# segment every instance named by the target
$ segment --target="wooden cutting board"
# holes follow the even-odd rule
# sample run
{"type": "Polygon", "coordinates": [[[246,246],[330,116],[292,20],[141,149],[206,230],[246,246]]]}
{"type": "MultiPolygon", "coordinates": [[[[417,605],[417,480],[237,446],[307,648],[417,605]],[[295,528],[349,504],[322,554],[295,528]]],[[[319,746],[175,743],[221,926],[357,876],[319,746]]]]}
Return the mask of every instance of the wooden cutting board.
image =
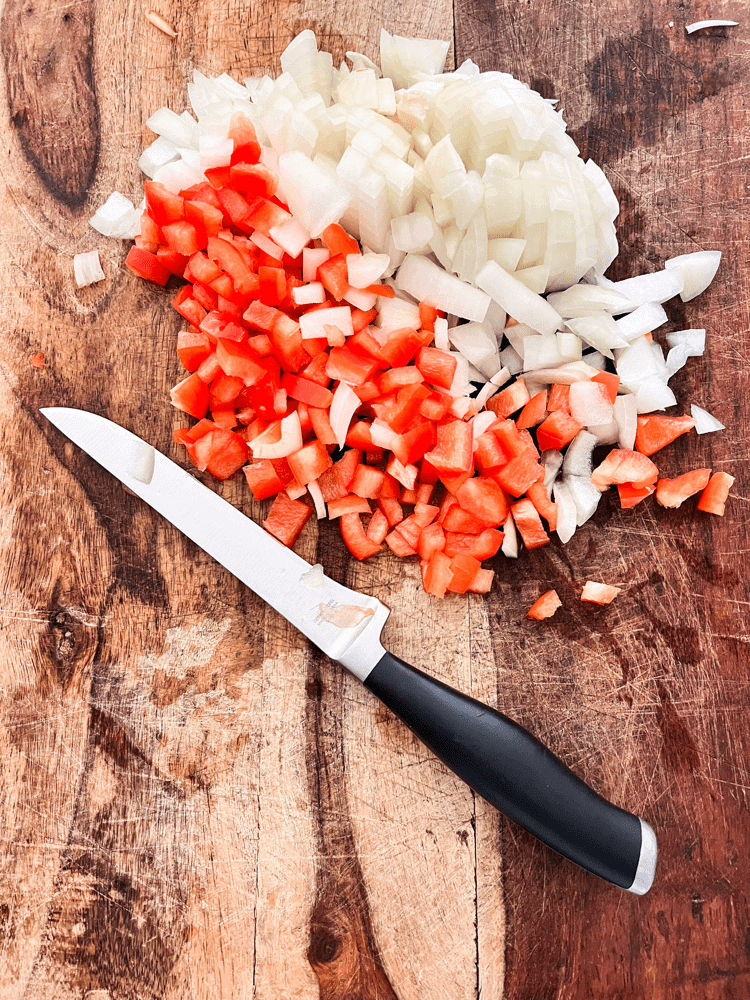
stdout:
{"type": "MultiPolygon", "coordinates": [[[[750,996],[748,664],[750,657],[748,501],[749,229],[748,1],[735,0],[729,13],[741,26],[687,37],[684,24],[719,12],[689,4],[571,0],[565,4],[426,0],[297,3],[152,0],[178,33],[172,41],[146,21],[140,3],[5,0],[0,30],[6,100],[0,118],[1,473],[0,478],[0,999],[5,1000],[293,1000],[652,998],[717,1000],[750,996]],[[181,375],[174,342],[180,322],[164,293],[123,270],[124,247],[91,231],[87,219],[114,188],[139,198],[138,155],[150,136],[143,123],[158,105],[183,110],[192,69],[243,76],[279,69],[279,55],[294,33],[309,26],[338,61],[351,48],[375,57],[380,28],[453,40],[449,59],[512,72],[547,97],[560,97],[573,138],[605,170],[622,202],[615,278],[658,268],[668,256],[703,248],[723,250],[722,270],[709,292],[688,305],[668,304],[672,328],[707,327],[709,349],[673,379],[682,409],[694,400],[728,425],[723,435],[684,437],[659,457],[664,475],[709,465],[737,476],[725,519],[645,503],[628,513],[610,497],[571,542],[496,563],[497,581],[491,595],[435,601],[422,593],[417,565],[384,554],[365,566],[350,561],[333,525],[310,526],[298,550],[342,580],[381,598],[393,609],[386,638],[394,653],[517,717],[603,794],[651,821],[662,849],[655,887],[640,900],[580,872],[473,796],[354,681],[318,654],[278,616],[63,439],[37,413],[42,404],[76,405],[108,415],[183,462],[170,431],[185,422],[168,404],[167,390],[181,375]],[[107,281],[81,291],[73,283],[72,254],[99,248],[107,281]],[[624,591],[608,609],[581,604],[577,597],[586,578],[619,585],[624,591]],[[523,612],[548,587],[556,587],[565,605],[549,623],[527,623],[523,612]],[[40,371],[29,362],[41,350],[47,363],[40,371]]],[[[258,519],[261,511],[238,479],[220,487],[222,495],[258,519]]]]}

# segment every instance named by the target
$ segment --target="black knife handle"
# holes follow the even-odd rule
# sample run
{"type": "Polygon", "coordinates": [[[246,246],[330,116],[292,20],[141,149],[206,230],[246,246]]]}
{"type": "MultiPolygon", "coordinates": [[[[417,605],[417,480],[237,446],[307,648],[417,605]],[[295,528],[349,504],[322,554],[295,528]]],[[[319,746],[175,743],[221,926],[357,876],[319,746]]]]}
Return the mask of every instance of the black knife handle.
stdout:
{"type": "Polygon", "coordinates": [[[412,667],[387,651],[363,682],[439,758],[481,796],[561,854],[610,883],[641,895],[649,889],[653,879],[656,861],[656,841],[652,829],[639,818],[615,806],[593,791],[531,734],[500,713],[412,667]]]}

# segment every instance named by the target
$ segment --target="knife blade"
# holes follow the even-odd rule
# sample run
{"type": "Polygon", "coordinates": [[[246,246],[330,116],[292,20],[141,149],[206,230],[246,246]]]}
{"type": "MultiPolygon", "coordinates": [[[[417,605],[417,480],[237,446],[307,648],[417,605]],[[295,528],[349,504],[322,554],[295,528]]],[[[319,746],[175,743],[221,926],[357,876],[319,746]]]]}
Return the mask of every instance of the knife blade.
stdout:
{"type": "Polygon", "coordinates": [[[40,411],[56,428],[274,608],[328,656],[342,664],[403,721],[433,753],[484,798],[565,857],[608,882],[641,896],[650,889],[655,875],[657,847],[654,831],[645,821],[611,803],[589,787],[532,735],[501,713],[457,691],[402,661],[383,647],[379,636],[390,612],[379,600],[312,573],[309,564],[167,457],[118,424],[96,414],[73,408],[51,407],[40,411]]]}

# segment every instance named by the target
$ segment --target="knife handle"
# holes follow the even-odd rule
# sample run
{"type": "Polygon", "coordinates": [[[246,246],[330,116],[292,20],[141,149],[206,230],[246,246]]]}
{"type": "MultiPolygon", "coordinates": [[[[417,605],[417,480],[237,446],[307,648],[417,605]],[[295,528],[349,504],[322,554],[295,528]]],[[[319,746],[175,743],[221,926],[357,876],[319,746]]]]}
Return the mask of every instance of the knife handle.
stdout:
{"type": "Polygon", "coordinates": [[[481,796],[531,832],[536,837],[578,865],[617,886],[639,895],[649,891],[655,872],[657,849],[655,834],[648,824],[599,796],[533,736],[504,715],[412,667],[387,651],[363,682],[442,761],[481,796]]]}

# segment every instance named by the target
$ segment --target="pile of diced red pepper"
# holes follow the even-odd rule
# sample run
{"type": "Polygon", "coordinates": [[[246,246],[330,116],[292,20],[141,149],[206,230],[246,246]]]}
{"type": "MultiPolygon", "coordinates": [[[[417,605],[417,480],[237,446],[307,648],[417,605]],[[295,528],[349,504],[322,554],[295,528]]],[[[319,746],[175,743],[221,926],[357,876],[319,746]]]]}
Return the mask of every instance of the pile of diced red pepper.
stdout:
{"type": "MultiPolygon", "coordinates": [[[[496,419],[477,436],[473,427],[476,405],[458,417],[450,393],[457,360],[432,345],[437,309],[420,304],[420,327],[386,331],[373,325],[379,312],[347,306],[349,287],[347,256],[361,253],[358,243],[335,223],[321,233],[328,256],[305,281],[302,253],[292,258],[274,243],[271,231],[292,219],[277,193],[277,176],[260,162],[260,147],[250,120],[238,113],[229,128],[235,149],[229,166],[206,170],[207,180],[175,195],[153,180],[145,183],[146,206],[139,235],[125,262],[135,274],[164,286],[172,274],[185,280],[172,303],[189,326],[178,334],[177,352],[189,375],[172,390],[173,405],[199,420],[194,426],[173,432],[197,468],[223,481],[242,468],[255,499],[275,498],[263,526],[291,547],[314,510],[306,499],[309,484],[316,483],[330,518],[338,518],[343,539],[354,557],[366,560],[387,545],[397,556],[420,556],[425,591],[435,594],[489,591],[494,574],[480,563],[498,552],[509,513],[527,549],[547,545],[558,514],[545,486],[540,451],[565,448],[582,427],[570,415],[568,386],[554,385],[531,398],[521,378],[486,403],[496,419]],[[328,415],[339,382],[348,383],[361,402],[346,435],[346,449],[336,462],[330,457],[338,444],[328,415]],[[257,438],[280,440],[282,419],[297,411],[303,446],[283,458],[252,459],[251,443],[257,438]],[[302,339],[300,316],[342,304],[350,310],[352,332],[347,338],[337,326],[325,326],[326,338],[302,339]],[[324,302],[296,305],[294,291],[312,280],[324,286],[324,302]],[[371,427],[376,418],[396,434],[387,452],[373,442],[371,427]]],[[[730,478],[701,469],[673,481],[657,479],[656,467],[647,456],[693,426],[691,418],[640,417],[636,451],[613,450],[594,475],[600,489],[617,482],[623,506],[632,506],[657,489],[672,507],[702,488],[701,509],[722,513],[730,478]]],[[[613,402],[617,393],[618,377],[602,371],[595,379],[613,402]]],[[[361,291],[392,298],[393,288],[379,283],[361,291]]]]}

